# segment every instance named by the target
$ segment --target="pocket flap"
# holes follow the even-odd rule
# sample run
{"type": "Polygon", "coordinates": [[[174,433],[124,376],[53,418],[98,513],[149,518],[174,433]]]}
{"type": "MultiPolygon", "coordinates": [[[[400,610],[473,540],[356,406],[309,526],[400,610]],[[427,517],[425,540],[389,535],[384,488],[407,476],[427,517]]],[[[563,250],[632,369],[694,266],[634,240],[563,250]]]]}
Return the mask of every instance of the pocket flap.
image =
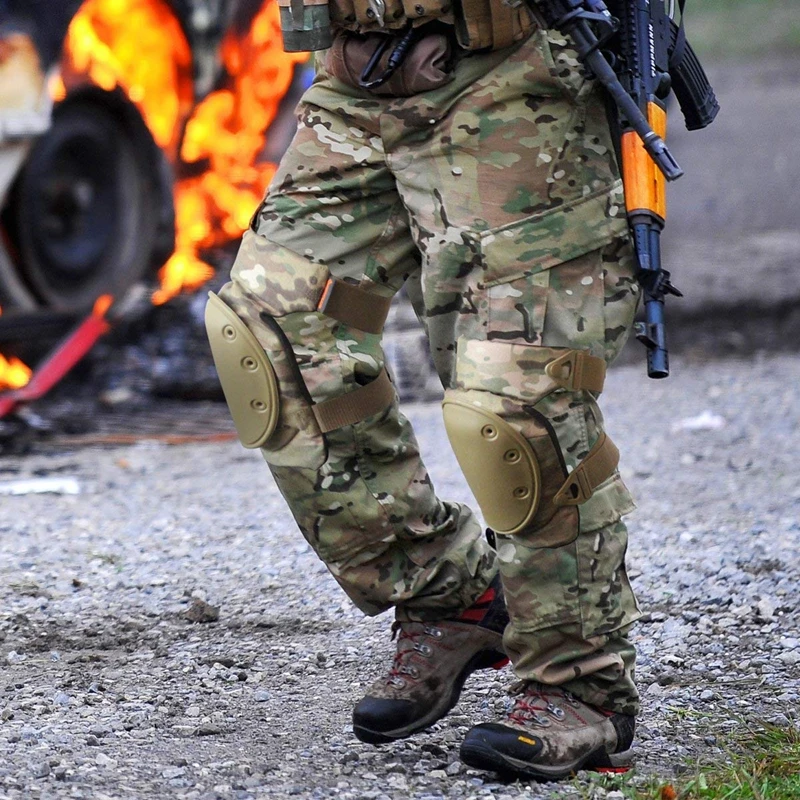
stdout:
{"type": "Polygon", "coordinates": [[[602,247],[624,234],[627,227],[621,181],[617,182],[610,191],[605,187],[600,191],[566,205],[559,206],[499,228],[491,229],[479,235],[479,244],[484,260],[483,285],[488,286],[508,282],[524,275],[544,271],[602,247]]]}

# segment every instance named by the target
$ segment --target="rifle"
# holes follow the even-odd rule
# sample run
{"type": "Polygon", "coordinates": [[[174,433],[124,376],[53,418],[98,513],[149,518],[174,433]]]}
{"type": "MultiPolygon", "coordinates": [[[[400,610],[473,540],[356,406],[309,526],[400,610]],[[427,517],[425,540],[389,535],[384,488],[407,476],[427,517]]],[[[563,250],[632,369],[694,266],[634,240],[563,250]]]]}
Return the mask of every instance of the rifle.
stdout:
{"type": "Polygon", "coordinates": [[[636,338],[646,346],[648,377],[661,379],[670,375],[664,316],[665,295],[683,296],[670,282],[670,273],[662,268],[660,238],[666,219],[666,181],[674,181],[684,173],[665,144],[667,98],[674,91],[689,131],[710,125],[720,108],[697,57],[686,40],[683,24],[684,0],[677,0],[682,17],[678,25],[665,8],[668,1],[673,12],[675,0],[608,0],[608,7],[603,0],[529,0],[547,28],[555,28],[570,38],[581,61],[601,83],[614,103],[610,123],[618,134],[617,151],[621,161],[628,224],[632,234],[638,266],[637,279],[644,293],[645,321],[635,324],[636,338]]]}

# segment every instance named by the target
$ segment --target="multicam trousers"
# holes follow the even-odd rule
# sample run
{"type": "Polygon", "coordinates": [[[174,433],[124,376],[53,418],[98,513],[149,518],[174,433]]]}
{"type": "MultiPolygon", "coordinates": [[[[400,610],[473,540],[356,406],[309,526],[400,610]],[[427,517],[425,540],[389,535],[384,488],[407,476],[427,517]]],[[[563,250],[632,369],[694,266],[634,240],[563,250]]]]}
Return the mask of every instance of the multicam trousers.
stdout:
{"type": "Polygon", "coordinates": [[[426,329],[436,367],[448,394],[468,393],[517,428],[534,446],[543,429],[556,443],[564,476],[577,467],[604,431],[595,393],[557,388],[542,376],[543,348],[578,348],[611,362],[627,338],[638,299],[618,172],[602,100],[560,36],[536,30],[530,39],[509,49],[461,58],[450,84],[409,98],[374,97],[335,81],[322,66],[299,106],[299,129],[245,238],[222,298],[244,319],[270,357],[280,383],[285,425],[261,449],[303,534],[356,605],[369,615],[394,607],[404,618],[433,619],[455,616],[481,593],[500,568],[512,620],[504,638],[517,676],[564,686],[591,704],[635,714],[639,700],[632,679],[635,652],[625,636],[638,611],[625,570],[626,528],[620,518],[634,506],[617,472],[601,484],[590,499],[542,529],[534,525],[514,536],[498,536],[496,553],[487,543],[478,520],[468,508],[439,500],[422,462],[411,426],[394,403],[379,414],[321,435],[307,406],[351,391],[378,376],[385,365],[379,336],[344,325],[316,310],[316,299],[329,273],[385,298],[406,284],[426,329]]]}

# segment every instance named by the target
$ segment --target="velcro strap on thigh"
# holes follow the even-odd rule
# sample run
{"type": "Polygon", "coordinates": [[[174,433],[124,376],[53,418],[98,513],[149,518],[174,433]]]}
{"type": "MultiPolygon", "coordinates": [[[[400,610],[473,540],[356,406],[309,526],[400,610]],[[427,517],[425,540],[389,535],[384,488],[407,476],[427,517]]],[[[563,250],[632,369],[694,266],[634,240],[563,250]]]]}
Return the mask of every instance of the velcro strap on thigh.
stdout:
{"type": "Polygon", "coordinates": [[[384,369],[380,375],[368,384],[343,395],[315,404],[312,409],[322,432],[326,433],[348,425],[352,425],[384,410],[394,401],[395,391],[387,373],[384,369]]]}
{"type": "Polygon", "coordinates": [[[387,318],[392,298],[379,295],[330,276],[326,283],[317,306],[318,311],[346,325],[367,333],[380,334],[387,318]]]}
{"type": "Polygon", "coordinates": [[[614,474],[619,462],[619,451],[608,436],[603,433],[588,454],[570,474],[567,480],[553,498],[553,504],[557,506],[576,505],[584,503],[591,497],[597,487],[614,474]]]}
{"type": "Polygon", "coordinates": [[[493,392],[527,402],[537,402],[559,388],[574,392],[586,390],[598,393],[603,390],[606,368],[604,360],[590,355],[587,351],[516,343],[494,340],[479,340],[460,338],[457,343],[458,361],[457,385],[464,389],[491,387],[493,392]]]}
{"type": "Polygon", "coordinates": [[[550,362],[545,368],[545,373],[560,386],[571,391],[577,391],[586,390],[599,393],[603,390],[606,373],[606,362],[602,358],[591,356],[588,352],[580,350],[570,350],[550,362]]]}

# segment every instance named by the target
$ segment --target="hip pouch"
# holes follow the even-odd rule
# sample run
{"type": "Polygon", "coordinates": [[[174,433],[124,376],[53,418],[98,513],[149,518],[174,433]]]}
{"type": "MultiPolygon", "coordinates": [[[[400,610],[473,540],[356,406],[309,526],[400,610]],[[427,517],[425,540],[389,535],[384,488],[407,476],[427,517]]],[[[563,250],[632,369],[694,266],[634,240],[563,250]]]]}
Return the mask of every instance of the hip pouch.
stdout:
{"type": "Polygon", "coordinates": [[[435,89],[450,82],[453,78],[455,47],[450,37],[439,27],[439,31],[423,32],[418,29],[414,30],[415,36],[403,61],[394,70],[389,62],[401,37],[388,33],[374,33],[362,34],[343,31],[335,39],[326,57],[325,68],[332,77],[354,88],[365,89],[376,95],[384,96],[407,97],[435,89]],[[390,77],[380,81],[388,73],[390,77]]]}

